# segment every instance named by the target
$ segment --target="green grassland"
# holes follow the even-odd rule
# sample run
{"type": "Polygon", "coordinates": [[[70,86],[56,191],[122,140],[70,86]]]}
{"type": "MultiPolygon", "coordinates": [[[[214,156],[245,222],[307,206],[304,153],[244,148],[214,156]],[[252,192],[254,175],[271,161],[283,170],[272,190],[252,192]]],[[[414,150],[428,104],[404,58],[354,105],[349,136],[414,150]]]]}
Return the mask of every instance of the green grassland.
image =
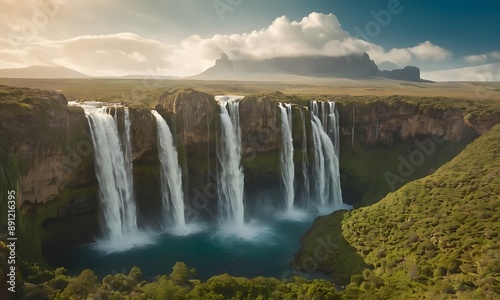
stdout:
{"type": "Polygon", "coordinates": [[[221,81],[149,79],[101,79],[97,78],[89,79],[18,79],[0,78],[0,85],[4,85],[54,90],[61,91],[68,99],[76,100],[127,101],[143,101],[148,102],[156,99],[155,95],[160,95],[162,91],[182,86],[188,86],[200,91],[212,94],[232,94],[243,95],[269,93],[279,90],[286,94],[345,96],[370,96],[375,97],[397,95],[424,97],[437,97],[464,98],[481,101],[488,99],[500,100],[500,82],[468,82],[434,83],[429,82],[413,83],[389,80],[360,80],[303,78],[293,81],[221,81]]]}
{"type": "Polygon", "coordinates": [[[335,251],[320,268],[332,273],[348,270],[347,275],[353,275],[365,263],[371,266],[359,275],[354,275],[344,294],[354,299],[496,299],[500,294],[500,240],[498,235],[500,231],[500,125],[496,125],[490,132],[479,138],[452,160],[427,177],[408,183],[395,192],[389,194],[376,204],[347,212],[337,212],[318,219],[303,240],[303,244],[296,261],[299,265],[306,257],[313,257],[313,240],[330,237],[341,251],[335,251]],[[349,251],[349,247],[353,247],[356,251],[349,251]],[[343,229],[338,229],[340,222],[343,229]]]}

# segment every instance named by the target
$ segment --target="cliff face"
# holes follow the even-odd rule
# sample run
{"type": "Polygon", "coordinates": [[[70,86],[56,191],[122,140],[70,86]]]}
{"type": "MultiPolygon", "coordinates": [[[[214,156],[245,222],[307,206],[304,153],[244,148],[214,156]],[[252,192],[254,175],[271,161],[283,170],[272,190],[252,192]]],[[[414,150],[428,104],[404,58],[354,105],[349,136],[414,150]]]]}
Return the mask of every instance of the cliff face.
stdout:
{"type": "MultiPolygon", "coordinates": [[[[2,138],[2,151],[8,160],[17,160],[21,165],[23,170],[22,174],[5,174],[8,180],[17,175],[21,175],[18,185],[21,192],[17,198],[18,205],[24,212],[34,205],[46,203],[56,197],[62,189],[69,185],[79,185],[93,180],[92,148],[86,119],[81,108],[68,107],[66,99],[60,94],[53,92],[23,89],[5,88],[8,94],[1,99],[0,106],[0,134],[2,138]]],[[[10,189],[17,188],[12,185],[10,189]]]]}
{"type": "Polygon", "coordinates": [[[174,137],[178,154],[179,164],[182,170],[183,188],[189,218],[201,215],[207,218],[216,213],[216,173],[215,174],[217,160],[216,149],[216,135],[218,123],[218,104],[212,95],[188,88],[186,89],[175,89],[160,96],[156,108],[168,123],[174,137]]]}
{"type": "MultiPolygon", "coordinates": [[[[439,109],[422,107],[402,102],[391,105],[379,102],[368,104],[352,104],[340,105],[339,112],[341,116],[341,134],[345,136],[351,136],[354,127],[354,138],[365,145],[373,145],[379,142],[391,147],[400,142],[424,136],[437,136],[447,141],[457,142],[462,141],[470,141],[482,133],[486,132],[495,123],[493,119],[500,120],[493,116],[481,118],[481,125],[474,125],[467,119],[462,110],[458,109],[439,109]]],[[[467,117],[476,120],[478,119],[469,115],[467,117]]]]}
{"type": "Polygon", "coordinates": [[[240,118],[242,142],[242,155],[249,155],[257,153],[262,153],[275,151],[280,149],[281,141],[281,134],[280,130],[281,118],[279,114],[278,103],[274,101],[271,97],[246,97],[240,103],[240,118]]]}
{"type": "MultiPolygon", "coordinates": [[[[62,220],[75,216],[95,213],[97,208],[94,170],[93,165],[93,149],[87,122],[82,108],[68,107],[64,96],[54,92],[6,87],[0,87],[0,190],[4,193],[9,190],[15,190],[17,203],[16,232],[19,242],[18,254],[25,259],[41,260],[40,248],[42,236],[47,232],[44,228],[48,221],[57,219],[62,220]]],[[[97,225],[76,227],[67,236],[74,237],[89,236],[98,231],[97,225]]],[[[2,210],[0,216],[0,235],[4,235],[6,228],[6,211],[2,210]]]]}

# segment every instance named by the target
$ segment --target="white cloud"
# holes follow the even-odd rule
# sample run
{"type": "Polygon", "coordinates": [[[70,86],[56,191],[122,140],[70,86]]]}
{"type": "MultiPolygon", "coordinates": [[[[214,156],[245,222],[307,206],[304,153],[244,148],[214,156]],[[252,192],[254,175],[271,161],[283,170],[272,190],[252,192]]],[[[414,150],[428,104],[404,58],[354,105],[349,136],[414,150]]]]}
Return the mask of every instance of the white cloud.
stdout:
{"type": "Polygon", "coordinates": [[[429,41],[425,41],[417,46],[407,49],[418,61],[431,62],[437,62],[442,61],[451,57],[451,52],[445,49],[438,46],[434,45],[429,41]]]}
{"type": "Polygon", "coordinates": [[[65,66],[87,74],[96,75],[108,75],[141,74],[147,73],[149,69],[156,69],[167,71],[171,64],[165,54],[170,51],[170,47],[150,39],[147,39],[132,33],[121,33],[112,35],[86,36],[80,36],[65,40],[56,41],[38,38],[32,38],[25,42],[21,48],[8,50],[16,55],[16,59],[7,51],[3,49],[0,64],[6,66],[9,62],[11,67],[15,67],[24,62],[28,65],[43,64],[53,64],[65,66]]]}
{"type": "Polygon", "coordinates": [[[473,55],[465,56],[464,59],[467,63],[481,63],[487,60],[487,58],[488,58],[486,54],[483,54],[479,55],[473,55]]]}
{"type": "Polygon", "coordinates": [[[500,60],[500,51],[492,51],[494,52],[490,52],[488,55],[489,58],[494,59],[500,60]]]}
{"type": "Polygon", "coordinates": [[[201,57],[213,60],[219,56],[221,52],[226,52],[232,59],[261,59],[282,56],[313,55],[325,54],[334,55],[342,55],[353,52],[347,47],[343,47],[341,42],[346,40],[350,35],[343,31],[339,22],[333,14],[325,15],[323,14],[313,13],[303,19],[299,22],[291,21],[285,16],[277,18],[270,26],[259,31],[255,30],[249,33],[226,35],[221,35],[217,34],[210,38],[204,39],[196,35],[190,37],[181,43],[181,47],[189,51],[193,48],[198,48],[201,57]]]}
{"type": "Polygon", "coordinates": [[[401,66],[409,64],[418,64],[418,62],[439,62],[451,58],[452,54],[447,50],[441,47],[435,45],[428,41],[425,42],[413,47],[400,49],[394,48],[386,52],[380,47],[373,51],[367,51],[367,52],[377,64],[388,62],[401,66]]]}
{"type": "Polygon", "coordinates": [[[485,54],[471,55],[462,57],[468,63],[475,64],[479,63],[483,63],[487,61],[500,60],[500,51],[493,51],[485,54]]]}
{"type": "Polygon", "coordinates": [[[500,63],[493,64],[488,64],[480,66],[460,68],[458,69],[445,70],[430,72],[422,72],[421,76],[425,79],[436,81],[489,81],[487,82],[496,81],[500,81],[500,63]]]}
{"type": "Polygon", "coordinates": [[[21,39],[9,37],[0,41],[0,45],[6,44],[2,49],[23,50],[16,58],[11,55],[0,56],[0,67],[12,67],[16,66],[53,63],[72,68],[84,73],[95,75],[146,74],[152,69],[161,74],[185,76],[197,74],[210,67],[223,51],[233,59],[260,59],[284,56],[318,55],[337,56],[366,52],[378,64],[388,62],[401,66],[423,62],[438,62],[451,58],[451,52],[427,41],[409,48],[397,48],[386,50],[381,46],[354,37],[344,30],[336,16],[331,14],[312,13],[299,21],[291,21],[285,16],[275,19],[269,27],[247,33],[224,35],[217,34],[209,38],[204,38],[198,35],[192,35],[175,44],[169,44],[130,33],[123,33],[100,35],[85,35],[59,40],[44,38],[37,35],[21,39]]]}

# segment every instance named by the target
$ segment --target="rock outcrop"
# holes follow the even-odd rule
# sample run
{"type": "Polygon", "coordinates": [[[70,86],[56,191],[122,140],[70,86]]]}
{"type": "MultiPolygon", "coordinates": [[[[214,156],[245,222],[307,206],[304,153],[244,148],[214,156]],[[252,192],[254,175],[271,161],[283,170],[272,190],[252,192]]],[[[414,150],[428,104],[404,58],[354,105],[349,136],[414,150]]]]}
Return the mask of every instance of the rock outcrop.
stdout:
{"type": "Polygon", "coordinates": [[[226,53],[221,53],[221,55],[220,59],[217,59],[214,66],[208,69],[198,76],[203,77],[210,77],[221,78],[228,77],[232,75],[234,75],[234,69],[233,62],[231,61],[226,53]]]}
{"type": "Polygon", "coordinates": [[[420,70],[418,67],[412,66],[406,66],[405,68],[401,69],[397,69],[390,71],[384,70],[380,72],[381,76],[389,79],[407,81],[423,81],[420,76],[420,70]]]}
{"type": "Polygon", "coordinates": [[[190,88],[175,89],[160,96],[156,108],[165,118],[174,136],[182,173],[185,201],[188,212],[188,218],[194,218],[201,214],[204,218],[210,218],[210,214],[216,214],[216,173],[217,156],[216,151],[216,135],[218,123],[218,105],[213,95],[197,91],[190,88]]]}
{"type": "Polygon", "coordinates": [[[493,121],[482,123],[483,128],[476,130],[467,119],[463,111],[459,109],[438,109],[426,107],[420,107],[402,101],[396,104],[389,104],[381,102],[366,104],[361,103],[340,105],[341,123],[341,134],[345,136],[351,136],[354,127],[354,138],[365,145],[373,145],[379,142],[391,147],[400,142],[425,136],[438,136],[447,141],[457,142],[462,141],[470,141],[494,125],[493,121]]]}
{"type": "MultiPolygon", "coordinates": [[[[25,212],[32,206],[45,203],[53,199],[67,186],[82,184],[93,180],[92,147],[87,122],[82,109],[74,107],[68,107],[67,102],[63,95],[54,92],[46,91],[12,88],[4,87],[4,94],[0,99],[0,135],[2,140],[0,149],[7,160],[16,161],[21,165],[23,170],[22,174],[6,173],[7,180],[21,175],[17,183],[21,192],[17,198],[18,206],[25,212]]],[[[17,188],[12,185],[10,189],[17,188]]]]}

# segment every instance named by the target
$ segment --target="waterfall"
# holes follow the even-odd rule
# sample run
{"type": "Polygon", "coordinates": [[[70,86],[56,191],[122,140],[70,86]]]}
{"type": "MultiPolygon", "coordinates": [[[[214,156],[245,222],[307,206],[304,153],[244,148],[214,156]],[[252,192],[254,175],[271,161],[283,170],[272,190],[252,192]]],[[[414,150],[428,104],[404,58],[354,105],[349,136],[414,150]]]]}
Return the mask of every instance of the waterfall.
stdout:
{"type": "Polygon", "coordinates": [[[354,145],[354,140],[355,128],[355,124],[356,120],[355,109],[353,105],[352,118],[353,118],[352,123],[352,128],[351,143],[353,147],[354,145]]]}
{"type": "MultiPolygon", "coordinates": [[[[118,129],[118,119],[110,115],[110,109],[106,107],[100,108],[88,107],[84,107],[86,115],[91,131],[92,141],[94,146],[95,164],[96,175],[100,186],[100,197],[104,219],[104,232],[105,238],[110,240],[120,238],[137,230],[136,211],[136,206],[133,194],[132,180],[132,168],[130,130],[130,121],[127,107],[124,109],[124,124],[125,138],[120,140],[120,135],[118,129]]],[[[118,115],[118,106],[115,110],[115,116],[118,115]]]]}
{"type": "Polygon", "coordinates": [[[316,202],[323,205],[323,201],[326,200],[325,190],[326,182],[326,178],[325,171],[326,173],[325,165],[325,161],[321,135],[322,127],[320,121],[318,117],[314,115],[311,116],[312,120],[311,122],[312,128],[312,132],[314,152],[314,165],[313,165],[315,184],[316,198],[316,202]]]}
{"type": "Polygon", "coordinates": [[[158,112],[153,110],[152,113],[156,119],[157,123],[158,148],[161,167],[161,193],[163,202],[164,224],[168,223],[170,217],[173,217],[174,224],[177,228],[181,228],[185,227],[184,202],[184,197],[182,189],[182,175],[180,167],[178,163],[178,154],[173,142],[173,137],[169,127],[165,120],[158,112]]]}
{"type": "Polygon", "coordinates": [[[328,108],[324,101],[321,104],[321,115],[318,109],[318,104],[314,100],[311,104],[311,119],[313,139],[314,155],[314,172],[315,184],[314,189],[316,194],[315,200],[318,205],[323,208],[338,208],[342,207],[342,201],[340,181],[338,153],[339,136],[338,115],[335,111],[335,102],[328,102],[328,108]],[[327,132],[331,132],[330,136],[327,132]]]}
{"type": "Polygon", "coordinates": [[[300,112],[302,125],[302,168],[303,184],[302,203],[306,207],[309,203],[310,191],[309,168],[309,162],[307,146],[308,146],[307,139],[305,117],[303,112],[301,108],[300,112]]]}
{"type": "Polygon", "coordinates": [[[340,143],[339,128],[339,121],[338,112],[336,108],[336,103],[332,101],[331,101],[329,102],[328,103],[328,116],[326,122],[327,122],[327,126],[325,129],[333,143],[334,148],[336,156],[339,157],[339,147],[340,143]]]}
{"type": "Polygon", "coordinates": [[[239,120],[239,104],[238,99],[231,99],[227,97],[216,97],[219,103],[220,109],[221,138],[217,148],[217,155],[220,166],[218,177],[218,193],[219,203],[218,201],[220,223],[240,227],[244,225],[244,176],[241,164],[241,136],[239,120]]]}
{"type": "Polygon", "coordinates": [[[281,158],[281,172],[285,193],[285,209],[289,211],[293,210],[295,194],[294,187],[294,175],[295,173],[293,156],[294,152],[292,134],[292,117],[291,104],[286,104],[280,103],[279,106],[281,113],[281,122],[282,144],[280,156],[281,158]]]}

